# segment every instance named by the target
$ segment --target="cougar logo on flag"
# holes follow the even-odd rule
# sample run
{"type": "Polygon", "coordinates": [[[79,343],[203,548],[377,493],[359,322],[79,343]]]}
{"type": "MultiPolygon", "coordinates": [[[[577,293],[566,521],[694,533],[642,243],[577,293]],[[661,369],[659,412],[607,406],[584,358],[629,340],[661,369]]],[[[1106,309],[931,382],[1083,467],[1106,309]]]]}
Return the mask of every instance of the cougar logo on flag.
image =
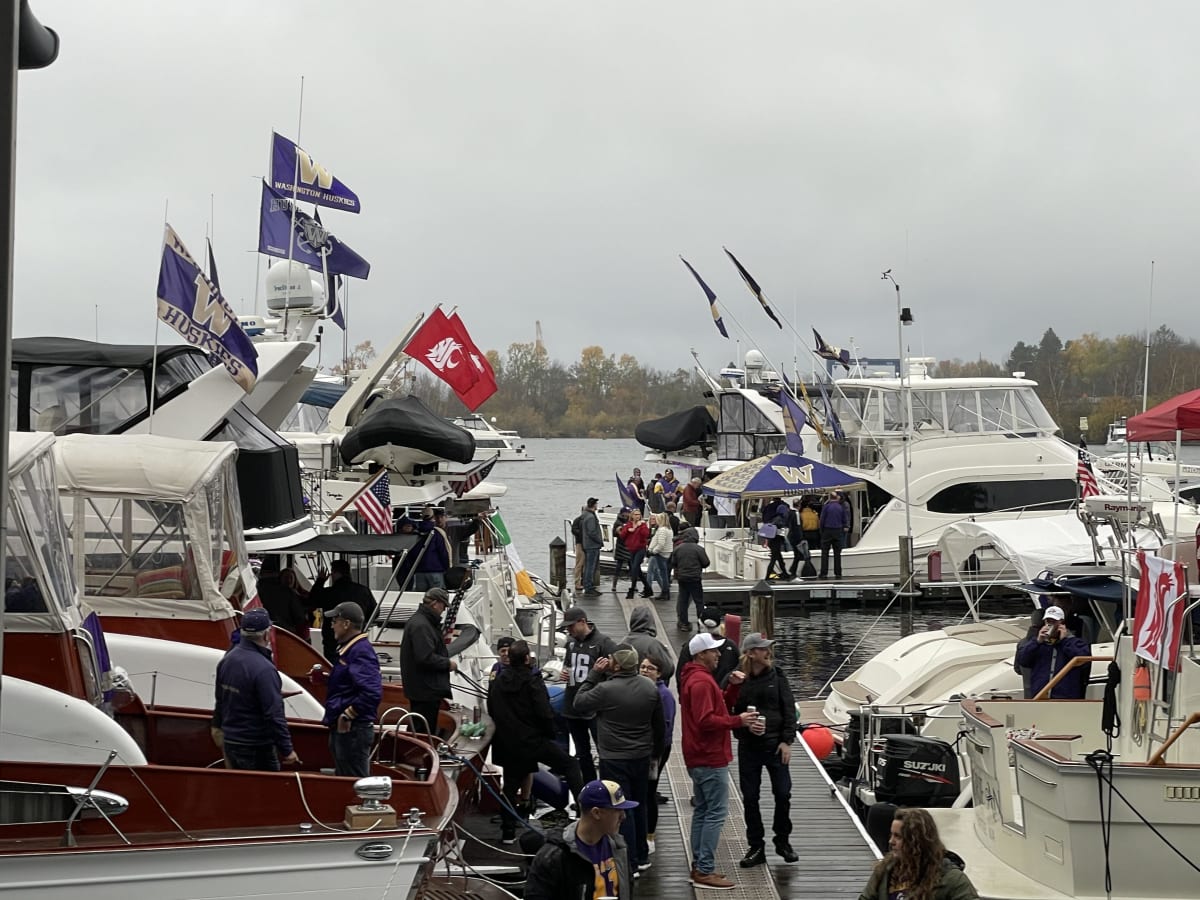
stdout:
{"type": "Polygon", "coordinates": [[[440,371],[456,368],[459,363],[453,359],[453,354],[457,351],[461,351],[461,344],[452,338],[448,337],[439,341],[425,354],[430,363],[440,371]]]}
{"type": "Polygon", "coordinates": [[[1178,669],[1179,639],[1186,602],[1186,581],[1182,565],[1175,561],[1154,556],[1138,551],[1138,563],[1141,574],[1136,606],[1133,636],[1135,654],[1172,672],[1178,669]]]}

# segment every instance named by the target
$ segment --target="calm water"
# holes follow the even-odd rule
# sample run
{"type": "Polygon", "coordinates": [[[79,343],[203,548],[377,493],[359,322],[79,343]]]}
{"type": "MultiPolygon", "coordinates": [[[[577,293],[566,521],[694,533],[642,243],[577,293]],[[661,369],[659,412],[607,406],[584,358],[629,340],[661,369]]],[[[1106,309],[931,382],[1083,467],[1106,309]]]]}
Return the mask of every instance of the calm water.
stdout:
{"type": "MultiPolygon", "coordinates": [[[[596,496],[602,504],[619,505],[614,475],[628,476],[637,465],[648,480],[656,471],[641,463],[644,450],[635,440],[537,439],[525,441],[533,462],[499,463],[491,479],[508,485],[508,494],[497,501],[524,564],[531,570],[545,576],[549,567],[548,543],[556,536],[563,536],[564,520],[573,519],[588,497],[596,496]]],[[[839,669],[841,678],[902,636],[900,616],[893,611],[880,616],[881,608],[817,608],[802,615],[777,616],[776,631],[779,661],[786,668],[798,699],[814,696],[839,669]]],[[[951,603],[921,608],[914,617],[913,628],[918,631],[959,622],[965,613],[965,603],[951,603]]],[[[988,610],[994,615],[1008,615],[1028,609],[1028,602],[992,604],[988,610]]],[[[675,641],[678,636],[672,631],[665,639],[675,641]]]]}

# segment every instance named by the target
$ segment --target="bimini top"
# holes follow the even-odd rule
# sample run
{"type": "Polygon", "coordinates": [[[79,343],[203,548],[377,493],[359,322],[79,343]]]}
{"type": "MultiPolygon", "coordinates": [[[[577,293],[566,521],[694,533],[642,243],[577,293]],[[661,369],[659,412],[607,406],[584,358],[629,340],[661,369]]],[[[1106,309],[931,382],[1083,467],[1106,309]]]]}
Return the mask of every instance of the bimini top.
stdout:
{"type": "Polygon", "coordinates": [[[44,454],[55,441],[55,436],[48,432],[25,432],[9,431],[9,440],[8,470],[10,474],[22,471],[31,462],[44,454]]]}
{"type": "MultiPolygon", "coordinates": [[[[136,368],[149,368],[154,360],[154,345],[116,345],[63,337],[29,337],[12,339],[12,365],[58,365],[136,368]]],[[[203,352],[189,344],[159,346],[157,358],[160,362],[181,354],[194,354],[204,357],[203,352]]]]}
{"type": "Polygon", "coordinates": [[[61,490],[104,496],[131,496],[164,501],[187,502],[205,485],[213,480],[224,463],[236,456],[237,448],[232,442],[194,441],[151,435],[105,435],[73,434],[56,438],[55,445],[58,483],[61,490]]]}

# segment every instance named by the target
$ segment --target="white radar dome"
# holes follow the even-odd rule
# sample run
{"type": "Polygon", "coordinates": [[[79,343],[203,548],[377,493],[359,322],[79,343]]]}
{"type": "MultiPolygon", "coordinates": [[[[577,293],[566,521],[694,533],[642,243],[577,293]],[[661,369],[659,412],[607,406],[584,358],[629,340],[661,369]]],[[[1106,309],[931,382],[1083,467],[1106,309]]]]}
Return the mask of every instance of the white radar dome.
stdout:
{"type": "Polygon", "coordinates": [[[314,289],[318,286],[309,269],[301,263],[294,261],[280,260],[269,267],[266,277],[266,302],[269,310],[308,309],[314,305],[314,289]]]}

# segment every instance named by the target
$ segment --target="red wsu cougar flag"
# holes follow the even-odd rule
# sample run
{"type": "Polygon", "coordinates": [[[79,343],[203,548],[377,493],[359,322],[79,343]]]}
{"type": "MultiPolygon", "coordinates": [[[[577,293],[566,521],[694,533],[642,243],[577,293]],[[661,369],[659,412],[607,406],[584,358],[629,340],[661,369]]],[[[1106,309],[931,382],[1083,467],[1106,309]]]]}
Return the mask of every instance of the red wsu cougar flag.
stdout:
{"type": "Polygon", "coordinates": [[[459,332],[459,327],[446,316],[439,307],[434,309],[404,348],[404,352],[423,365],[436,376],[447,383],[461,400],[469,405],[467,398],[480,379],[477,368],[468,355],[468,351],[459,332]]]}
{"type": "Polygon", "coordinates": [[[1183,566],[1179,562],[1147,554],[1143,551],[1138,551],[1138,564],[1141,574],[1136,605],[1133,637],[1135,654],[1172,672],[1178,670],[1179,644],[1187,590],[1183,566]]]}
{"type": "Polygon", "coordinates": [[[465,395],[460,394],[460,398],[472,412],[496,392],[497,388],[494,372],[486,356],[474,343],[457,313],[452,313],[447,320],[456,328],[459,339],[463,345],[479,379],[465,395]]]}

